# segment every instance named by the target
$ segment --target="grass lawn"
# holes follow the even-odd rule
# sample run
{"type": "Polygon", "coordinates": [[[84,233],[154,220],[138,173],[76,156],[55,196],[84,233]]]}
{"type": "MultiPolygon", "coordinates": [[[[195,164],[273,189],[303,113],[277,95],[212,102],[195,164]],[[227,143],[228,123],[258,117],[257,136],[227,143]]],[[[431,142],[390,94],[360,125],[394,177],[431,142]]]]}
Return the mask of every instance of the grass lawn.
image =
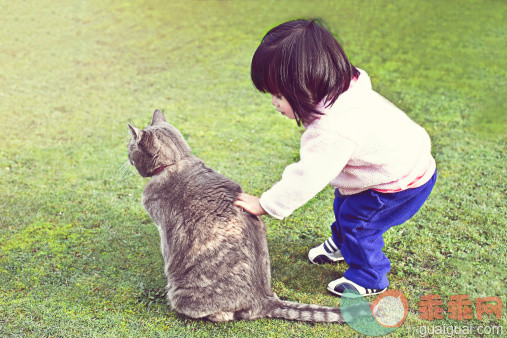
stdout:
{"type": "MultiPolygon", "coordinates": [[[[173,1],[83,1],[41,0],[36,2],[4,0],[0,6],[0,237],[0,335],[59,336],[349,336],[357,333],[346,325],[317,325],[279,320],[243,321],[221,324],[188,319],[171,311],[161,296],[165,283],[157,229],[139,203],[145,180],[132,170],[124,176],[119,169],[127,159],[126,144],[129,138],[127,122],[142,127],[149,123],[154,108],[161,108],[170,122],[181,130],[196,154],[213,168],[239,182],[248,193],[259,195],[278,180],[284,167],[297,158],[301,129],[274,111],[270,97],[256,92],[248,75],[252,55],[266,30],[290,18],[323,17],[338,35],[353,63],[369,72],[375,89],[401,108],[430,133],[439,172],[438,183],[424,207],[412,220],[385,233],[385,254],[391,259],[390,288],[402,291],[409,300],[410,312],[404,325],[393,333],[397,336],[413,335],[420,326],[506,326],[506,309],[499,321],[492,315],[464,322],[449,319],[446,310],[443,319],[430,322],[419,317],[418,303],[423,295],[440,294],[445,305],[453,295],[468,294],[473,302],[477,298],[497,296],[506,301],[506,125],[506,5],[505,1],[407,1],[173,1]]],[[[306,251],[329,236],[334,191],[329,187],[283,222],[267,217],[274,292],[290,300],[338,307],[339,300],[326,292],[326,284],[346,271],[346,266],[309,266],[306,251]]]]}

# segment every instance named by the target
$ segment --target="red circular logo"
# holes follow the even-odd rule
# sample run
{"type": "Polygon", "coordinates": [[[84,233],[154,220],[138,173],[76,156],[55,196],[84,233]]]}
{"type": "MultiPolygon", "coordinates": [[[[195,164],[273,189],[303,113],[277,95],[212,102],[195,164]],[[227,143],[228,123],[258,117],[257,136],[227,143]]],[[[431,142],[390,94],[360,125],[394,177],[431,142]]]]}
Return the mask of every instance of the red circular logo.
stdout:
{"type": "Polygon", "coordinates": [[[385,327],[392,328],[401,326],[408,314],[408,300],[402,292],[395,290],[387,290],[376,298],[371,305],[370,308],[375,319],[379,324],[385,327]]]}

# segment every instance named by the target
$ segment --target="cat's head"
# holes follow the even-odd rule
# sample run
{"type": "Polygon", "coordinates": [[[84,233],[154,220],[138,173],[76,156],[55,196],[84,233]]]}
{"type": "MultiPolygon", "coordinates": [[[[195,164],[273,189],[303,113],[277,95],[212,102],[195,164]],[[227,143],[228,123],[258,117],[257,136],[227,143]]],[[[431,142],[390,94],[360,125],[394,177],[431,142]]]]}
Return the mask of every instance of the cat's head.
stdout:
{"type": "Polygon", "coordinates": [[[156,173],[158,168],[165,166],[169,166],[190,155],[191,150],[187,143],[178,129],[168,123],[161,111],[157,109],[154,112],[151,125],[142,130],[128,124],[132,136],[128,146],[128,156],[131,164],[135,166],[141,176],[146,177],[152,176],[156,173]]]}

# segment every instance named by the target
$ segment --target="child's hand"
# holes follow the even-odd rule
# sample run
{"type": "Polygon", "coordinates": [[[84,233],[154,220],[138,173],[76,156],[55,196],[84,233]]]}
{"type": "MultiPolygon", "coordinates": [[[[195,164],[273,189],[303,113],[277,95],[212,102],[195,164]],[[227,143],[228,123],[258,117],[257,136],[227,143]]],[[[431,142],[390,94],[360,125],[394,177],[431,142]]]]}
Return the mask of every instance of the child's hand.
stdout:
{"type": "Polygon", "coordinates": [[[259,198],[245,193],[241,193],[238,195],[238,199],[234,202],[234,206],[235,205],[242,208],[252,214],[258,216],[267,214],[267,213],[262,207],[259,202],[259,198]]]}

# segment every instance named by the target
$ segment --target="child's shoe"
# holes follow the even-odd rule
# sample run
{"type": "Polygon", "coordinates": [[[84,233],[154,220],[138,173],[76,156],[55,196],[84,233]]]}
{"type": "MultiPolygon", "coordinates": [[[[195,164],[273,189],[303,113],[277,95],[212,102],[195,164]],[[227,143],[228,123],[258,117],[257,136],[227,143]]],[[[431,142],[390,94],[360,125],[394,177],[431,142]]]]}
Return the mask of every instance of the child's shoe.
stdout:
{"type": "Polygon", "coordinates": [[[342,277],[329,283],[327,289],[332,293],[341,297],[341,296],[345,294],[345,297],[351,297],[351,298],[363,296],[376,295],[383,292],[388,288],[380,289],[373,289],[365,288],[351,281],[344,277],[342,277]]]}
{"type": "Polygon", "coordinates": [[[318,246],[314,247],[309,251],[308,255],[309,261],[315,264],[333,263],[344,259],[337,245],[333,242],[332,236],[324,242],[318,246]]]}

